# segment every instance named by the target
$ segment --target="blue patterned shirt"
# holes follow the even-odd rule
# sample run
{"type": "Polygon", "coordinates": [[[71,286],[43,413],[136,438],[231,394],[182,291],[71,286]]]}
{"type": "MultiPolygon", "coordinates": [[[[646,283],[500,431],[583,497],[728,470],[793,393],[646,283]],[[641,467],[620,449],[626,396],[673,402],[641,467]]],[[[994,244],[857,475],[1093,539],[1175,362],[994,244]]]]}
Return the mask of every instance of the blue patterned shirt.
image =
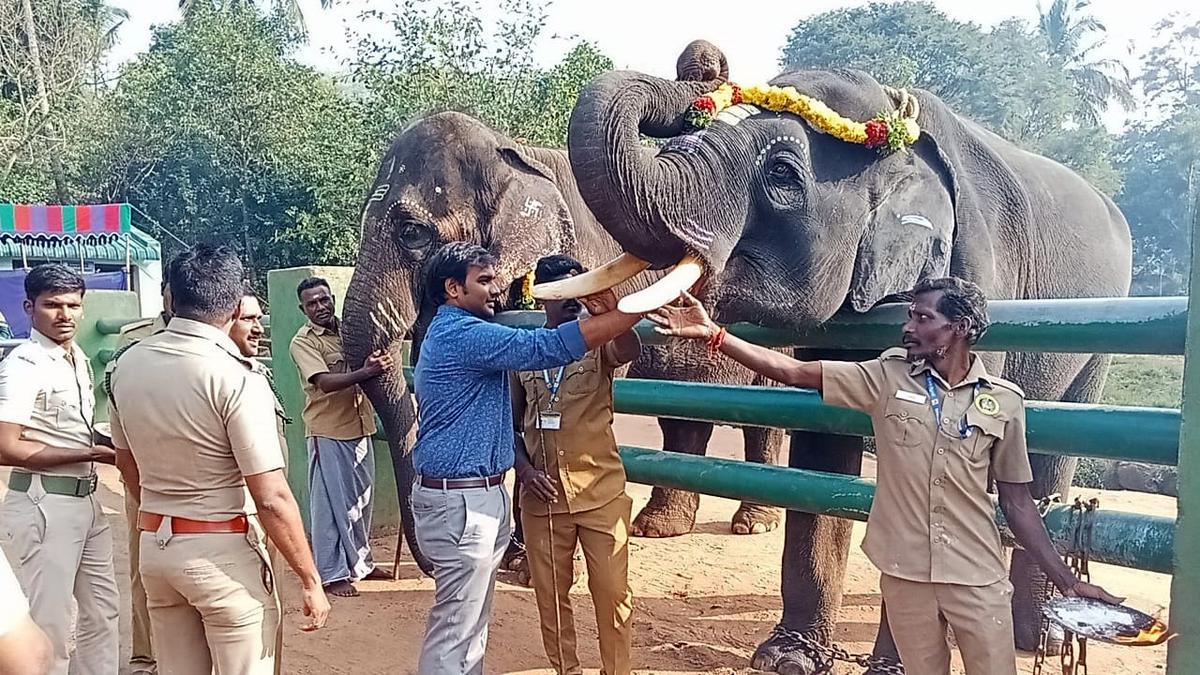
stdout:
{"type": "Polygon", "coordinates": [[[578,321],[567,322],[554,329],[519,329],[488,322],[452,305],[442,305],[431,323],[420,348],[420,354],[414,377],[414,390],[418,407],[418,433],[412,456],[416,474],[433,478],[458,478],[497,475],[506,471],[514,464],[514,436],[508,372],[559,367],[578,360],[588,352],[578,321]]]}

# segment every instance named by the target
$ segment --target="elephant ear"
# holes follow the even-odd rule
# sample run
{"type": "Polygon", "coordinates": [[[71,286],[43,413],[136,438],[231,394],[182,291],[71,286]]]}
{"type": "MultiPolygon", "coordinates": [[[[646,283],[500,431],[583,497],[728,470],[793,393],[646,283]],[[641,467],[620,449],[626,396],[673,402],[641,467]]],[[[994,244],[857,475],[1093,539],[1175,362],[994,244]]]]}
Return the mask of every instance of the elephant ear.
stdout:
{"type": "Polygon", "coordinates": [[[886,298],[894,297],[913,287],[919,279],[946,275],[951,268],[951,251],[955,220],[950,194],[938,171],[917,153],[911,153],[902,169],[891,171],[877,191],[879,201],[868,215],[867,225],[859,244],[849,296],[850,306],[855,312],[865,312],[886,298]]]}
{"type": "MultiPolygon", "coordinates": [[[[537,260],[544,255],[573,251],[576,246],[574,223],[562,192],[564,186],[574,186],[565,155],[560,172],[534,154],[529,147],[513,144],[501,146],[498,151],[501,159],[512,169],[498,182],[491,196],[485,234],[487,247],[501,259],[501,271],[509,280],[532,269],[537,260]]],[[[553,159],[549,154],[543,153],[548,161],[553,159]]]]}

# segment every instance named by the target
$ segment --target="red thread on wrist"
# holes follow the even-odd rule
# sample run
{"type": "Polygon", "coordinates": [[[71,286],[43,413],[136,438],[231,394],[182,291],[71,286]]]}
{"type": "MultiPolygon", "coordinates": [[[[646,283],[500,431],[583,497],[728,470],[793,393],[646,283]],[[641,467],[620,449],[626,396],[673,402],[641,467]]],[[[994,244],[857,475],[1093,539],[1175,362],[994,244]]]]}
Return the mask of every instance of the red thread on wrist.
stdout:
{"type": "Polygon", "coordinates": [[[719,352],[727,334],[726,328],[722,327],[709,338],[707,345],[710,355],[714,355],[719,352]]]}

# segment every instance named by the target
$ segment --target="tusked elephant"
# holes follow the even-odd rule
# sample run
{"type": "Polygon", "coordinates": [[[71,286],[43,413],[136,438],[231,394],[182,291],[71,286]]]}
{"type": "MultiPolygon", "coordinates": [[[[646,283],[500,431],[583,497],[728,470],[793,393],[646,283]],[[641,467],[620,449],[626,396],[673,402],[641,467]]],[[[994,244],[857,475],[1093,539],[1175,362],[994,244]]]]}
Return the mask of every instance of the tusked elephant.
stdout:
{"type": "MultiPolygon", "coordinates": [[[[843,310],[859,313],[929,277],[955,275],[976,282],[995,300],[1126,296],[1130,285],[1131,247],[1129,226],[1112,201],[1065,166],[1021,149],[958,114],[928,91],[893,91],[859,70],[792,70],[779,75],[769,84],[797,89],[850,120],[865,122],[888,110],[915,112],[920,131],[911,147],[887,154],[818,131],[801,116],[740,103],[722,111],[700,131],[686,126],[685,116],[696,97],[716,90],[723,77],[704,82],[670,81],[627,70],[601,74],[582,91],[570,121],[568,148],[574,174],[587,205],[626,253],[658,270],[676,266],[654,293],[658,300],[676,295],[697,277],[679,270],[700,265],[705,272],[697,287],[709,295],[717,320],[806,329],[843,310]],[[640,135],[669,140],[657,154],[645,154],[640,135]]],[[[828,643],[839,611],[851,522],[788,511],[782,567],[783,627],[828,643]]],[[[989,355],[988,369],[1022,385],[1030,399],[1095,402],[1101,393],[1109,360],[1103,355],[1011,353],[989,355]]],[[[793,467],[850,473],[861,471],[862,438],[793,432],[789,463],[793,467]]],[[[1034,649],[1038,629],[1042,576],[1023,551],[1016,550],[1010,564],[1018,647],[1034,649]]],[[[778,629],[756,650],[756,668],[798,673],[814,672],[815,662],[778,629]]],[[[1035,497],[1069,492],[1076,459],[1032,454],[1035,497]]],[[[886,626],[875,643],[877,653],[891,649],[886,626]]],[[[603,285],[583,275],[575,291],[603,285]]],[[[716,48],[699,40],[688,47],[696,54],[716,48]]]]}
{"type": "MultiPolygon", "coordinates": [[[[562,252],[574,255],[586,266],[596,267],[621,252],[616,243],[597,222],[580,197],[565,150],[526,146],[495,131],[476,119],[458,112],[442,112],[421,117],[399,132],[384,157],[362,212],[361,243],[354,274],[344,302],[344,346],[349,362],[358,363],[375,349],[387,349],[399,360],[402,339],[412,336],[414,358],[434,308],[422,306],[421,270],[424,261],[446,242],[464,240],[481,244],[500,257],[502,282],[509,285],[507,308],[512,309],[522,292],[522,279],[543,255],[562,252]]],[[[364,388],[384,424],[399,489],[402,534],[421,569],[429,574],[430,566],[416,544],[407,487],[414,478],[409,453],[416,412],[401,372],[368,381],[364,388]]],[[[668,347],[647,347],[627,373],[632,377],[732,384],[767,384],[726,357],[712,358],[703,346],[675,345],[668,347]]],[[[699,497],[693,493],[657,489],[631,526],[635,535],[666,536],[688,533],[693,527],[699,497]]],[[[661,418],[664,449],[703,455],[712,432],[712,424],[661,418]]],[[[745,502],[733,517],[731,527],[735,533],[758,533],[775,529],[782,520],[782,510],[745,502]]],[[[775,464],[782,441],[782,430],[744,427],[746,460],[775,464]]],[[[706,62],[686,52],[679,60],[681,78],[710,79],[724,71],[723,57],[706,62]]],[[[625,284],[628,290],[640,289],[646,281],[638,279],[625,284]]]]}

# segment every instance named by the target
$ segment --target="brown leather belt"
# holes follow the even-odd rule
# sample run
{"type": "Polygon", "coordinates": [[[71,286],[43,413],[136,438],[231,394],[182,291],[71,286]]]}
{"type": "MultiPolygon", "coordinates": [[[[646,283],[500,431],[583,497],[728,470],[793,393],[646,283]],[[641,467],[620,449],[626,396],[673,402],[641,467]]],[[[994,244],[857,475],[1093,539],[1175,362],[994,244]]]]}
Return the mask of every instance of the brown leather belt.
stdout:
{"type": "MultiPolygon", "coordinates": [[[[171,516],[171,530],[173,534],[239,533],[247,533],[249,528],[248,518],[243,515],[228,520],[220,521],[203,521],[171,516]]],[[[139,512],[138,521],[139,530],[150,532],[156,532],[161,525],[164,518],[162,515],[144,512],[139,512]]]]}
{"type": "Polygon", "coordinates": [[[420,476],[420,484],[424,487],[432,489],[463,489],[493,487],[503,484],[504,474],[498,474],[493,476],[465,478],[435,478],[420,476]]]}

